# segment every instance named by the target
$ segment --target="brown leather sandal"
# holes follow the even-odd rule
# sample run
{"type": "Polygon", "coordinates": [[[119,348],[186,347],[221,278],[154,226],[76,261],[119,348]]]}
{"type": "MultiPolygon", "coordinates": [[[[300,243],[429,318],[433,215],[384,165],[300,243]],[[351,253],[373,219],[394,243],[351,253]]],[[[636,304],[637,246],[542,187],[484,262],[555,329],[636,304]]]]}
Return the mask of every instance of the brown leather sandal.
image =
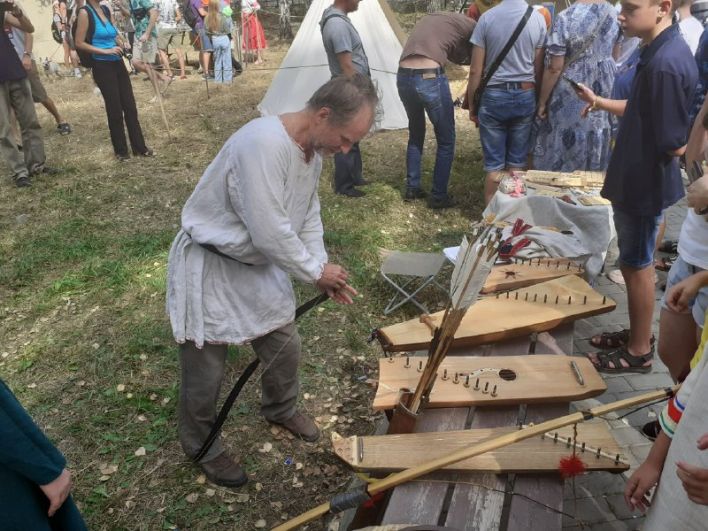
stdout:
{"type": "Polygon", "coordinates": [[[652,365],[644,365],[648,362],[652,361],[654,353],[654,348],[647,354],[640,356],[634,356],[629,353],[625,346],[608,352],[597,352],[597,363],[592,362],[598,372],[609,373],[622,373],[626,372],[633,373],[648,373],[652,371],[652,365]],[[627,366],[625,366],[621,363],[622,359],[626,362],[627,366]]]}
{"type": "MultiPolygon", "coordinates": [[[[588,341],[594,347],[605,350],[612,349],[616,349],[624,346],[628,343],[630,330],[626,329],[615,332],[603,332],[598,336],[591,337],[588,341]],[[599,341],[594,341],[595,337],[599,337],[599,341]]],[[[655,341],[653,334],[650,340],[652,346],[654,345],[655,341]]]]}

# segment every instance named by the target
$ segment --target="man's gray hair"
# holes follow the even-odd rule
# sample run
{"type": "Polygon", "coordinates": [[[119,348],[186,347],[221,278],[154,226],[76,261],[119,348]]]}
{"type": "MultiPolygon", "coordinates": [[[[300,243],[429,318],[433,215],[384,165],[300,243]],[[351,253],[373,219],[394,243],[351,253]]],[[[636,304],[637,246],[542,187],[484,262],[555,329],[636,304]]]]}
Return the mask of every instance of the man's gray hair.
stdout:
{"type": "Polygon", "coordinates": [[[329,120],[332,125],[343,125],[349,122],[365,104],[374,109],[375,119],[379,117],[380,111],[379,107],[380,99],[377,88],[369,77],[358,73],[351,77],[337,76],[320,87],[307,102],[307,108],[316,111],[324,107],[329,108],[331,112],[329,120]]]}

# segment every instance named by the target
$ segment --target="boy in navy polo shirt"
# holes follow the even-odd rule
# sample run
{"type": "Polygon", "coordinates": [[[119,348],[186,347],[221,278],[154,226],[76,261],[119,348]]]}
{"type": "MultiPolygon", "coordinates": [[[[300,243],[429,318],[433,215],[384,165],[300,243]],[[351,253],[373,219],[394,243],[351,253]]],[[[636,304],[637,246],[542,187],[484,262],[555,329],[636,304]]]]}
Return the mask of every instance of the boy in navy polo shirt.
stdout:
{"type": "Polygon", "coordinates": [[[620,252],[620,269],[627,285],[630,331],[604,333],[593,338],[592,343],[609,350],[588,356],[601,372],[650,372],[654,350],[651,332],[654,304],[654,279],[653,256],[657,230],[663,211],[681,198],[684,194],[677,157],[683,154],[689,131],[689,108],[698,77],[695,61],[678,28],[671,20],[674,9],[671,0],[623,0],[619,20],[626,35],[640,37],[644,44],[628,100],[613,100],[600,97],[583,85],[577,95],[589,104],[583,113],[604,110],[623,117],[601,195],[612,202],[620,252]]]}

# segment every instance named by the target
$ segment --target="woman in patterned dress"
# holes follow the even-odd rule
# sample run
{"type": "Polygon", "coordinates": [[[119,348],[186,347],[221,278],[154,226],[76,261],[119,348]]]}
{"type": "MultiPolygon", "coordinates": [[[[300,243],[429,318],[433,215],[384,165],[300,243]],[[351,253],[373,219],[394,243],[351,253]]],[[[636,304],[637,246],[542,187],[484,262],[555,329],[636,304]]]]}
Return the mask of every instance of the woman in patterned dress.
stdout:
{"type": "Polygon", "coordinates": [[[570,83],[564,77],[591,87],[596,94],[610,96],[615,74],[613,51],[619,36],[616,8],[604,0],[577,0],[572,6],[558,14],[546,44],[546,66],[540,91],[537,118],[537,133],[533,156],[533,164],[536,169],[551,171],[602,171],[606,169],[609,159],[611,140],[611,127],[608,112],[591,113],[586,118],[580,117],[585,103],[578,99],[570,83]]]}

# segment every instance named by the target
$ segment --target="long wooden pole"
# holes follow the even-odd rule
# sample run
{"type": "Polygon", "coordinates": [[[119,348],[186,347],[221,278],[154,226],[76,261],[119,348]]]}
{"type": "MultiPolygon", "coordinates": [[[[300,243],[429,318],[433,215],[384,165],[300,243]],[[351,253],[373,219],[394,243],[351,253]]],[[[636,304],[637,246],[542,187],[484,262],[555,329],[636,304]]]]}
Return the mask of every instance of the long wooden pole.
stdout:
{"type": "MultiPolygon", "coordinates": [[[[678,391],[679,385],[669,389],[658,390],[633,397],[599,406],[586,411],[581,411],[524,428],[514,432],[462,449],[420,465],[389,476],[381,480],[371,483],[367,486],[366,491],[369,495],[373,495],[460,461],[527,439],[541,435],[547,432],[602,416],[617,410],[626,409],[645,403],[673,396],[678,391]]],[[[309,511],[274,528],[273,531],[288,531],[296,529],[300,526],[326,514],[330,509],[330,503],[327,502],[309,511]]]]}

